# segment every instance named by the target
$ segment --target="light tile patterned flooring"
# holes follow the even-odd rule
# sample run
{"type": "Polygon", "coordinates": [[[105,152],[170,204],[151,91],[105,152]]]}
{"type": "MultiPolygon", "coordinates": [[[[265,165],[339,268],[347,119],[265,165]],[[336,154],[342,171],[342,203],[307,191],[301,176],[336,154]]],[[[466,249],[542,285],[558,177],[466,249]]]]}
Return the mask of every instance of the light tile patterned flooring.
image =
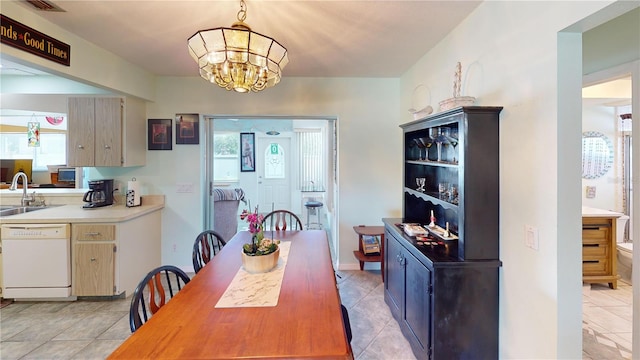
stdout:
{"type": "MultiPolygon", "coordinates": [[[[593,355],[587,352],[587,346],[584,346],[583,359],[600,360],[602,355],[597,354],[609,354],[607,360],[622,359],[631,359],[631,354],[628,350],[632,349],[632,311],[633,301],[632,286],[626,282],[618,280],[617,290],[610,289],[607,284],[583,284],[583,323],[589,334],[595,336],[597,343],[603,346],[605,351],[599,353],[596,348],[593,355]],[[606,352],[607,348],[619,349],[612,352],[606,352]]],[[[590,335],[585,334],[583,343],[587,343],[586,337],[590,335]]]]}
{"type": "MultiPolygon", "coordinates": [[[[47,302],[16,302],[0,310],[0,358],[5,359],[104,359],[129,336],[128,313],[130,298],[105,301],[47,302]]],[[[352,347],[356,359],[415,359],[397,324],[384,301],[384,289],[379,270],[359,271],[337,271],[337,281],[343,303],[348,308],[353,335],[352,347]]],[[[583,318],[587,328],[596,333],[597,342],[610,347],[614,341],[621,348],[631,349],[632,335],[632,287],[620,281],[617,290],[611,290],[604,284],[592,284],[583,286],[583,318]]],[[[619,359],[631,359],[631,354],[621,350],[619,359]]],[[[583,353],[583,359],[601,360],[591,354],[583,353]]]]}
{"type": "MultiPolygon", "coordinates": [[[[83,300],[74,302],[15,302],[0,310],[0,328],[1,332],[0,355],[2,359],[104,359],[130,335],[128,320],[128,312],[130,301],[129,297],[124,299],[96,301],[83,300]]],[[[343,304],[348,308],[353,335],[352,348],[356,359],[414,359],[408,343],[402,335],[396,321],[392,319],[390,312],[383,298],[383,285],[379,271],[339,271],[337,280],[343,304]]]]}

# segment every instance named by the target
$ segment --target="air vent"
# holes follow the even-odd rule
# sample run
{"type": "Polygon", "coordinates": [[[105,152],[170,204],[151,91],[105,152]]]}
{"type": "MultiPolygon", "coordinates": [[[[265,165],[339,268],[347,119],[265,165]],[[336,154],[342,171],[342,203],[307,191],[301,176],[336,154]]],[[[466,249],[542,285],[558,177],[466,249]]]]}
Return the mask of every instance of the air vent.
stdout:
{"type": "Polygon", "coordinates": [[[42,0],[25,0],[26,2],[35,8],[40,11],[57,12],[65,12],[65,10],[64,10],[58,6],[48,1],[42,0]]]}

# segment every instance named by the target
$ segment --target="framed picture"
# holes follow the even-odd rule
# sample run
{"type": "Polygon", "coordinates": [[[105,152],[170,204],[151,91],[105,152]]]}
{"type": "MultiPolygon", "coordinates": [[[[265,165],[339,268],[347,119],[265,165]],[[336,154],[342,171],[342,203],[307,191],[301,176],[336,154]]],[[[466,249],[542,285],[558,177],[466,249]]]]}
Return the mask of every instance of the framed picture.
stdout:
{"type": "Polygon", "coordinates": [[[255,133],[241,133],[240,136],[241,162],[240,167],[242,172],[255,172],[255,133]]]}
{"type": "Polygon", "coordinates": [[[148,119],[148,150],[172,150],[172,119],[148,119]]]}
{"type": "Polygon", "coordinates": [[[176,121],[175,127],[176,129],[176,144],[199,144],[199,114],[176,114],[175,122],[176,121]]]}

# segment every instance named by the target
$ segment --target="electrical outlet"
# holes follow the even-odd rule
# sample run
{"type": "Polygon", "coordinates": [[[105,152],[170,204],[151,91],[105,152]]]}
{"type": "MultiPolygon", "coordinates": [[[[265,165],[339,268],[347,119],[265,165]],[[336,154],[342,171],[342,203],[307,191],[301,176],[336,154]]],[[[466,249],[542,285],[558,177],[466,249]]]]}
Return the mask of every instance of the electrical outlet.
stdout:
{"type": "Polygon", "coordinates": [[[539,243],[538,228],[530,225],[525,225],[525,246],[537,251],[539,248],[539,243]]]}
{"type": "Polygon", "coordinates": [[[172,250],[174,253],[177,252],[177,245],[174,243],[172,246],[172,250]]]}

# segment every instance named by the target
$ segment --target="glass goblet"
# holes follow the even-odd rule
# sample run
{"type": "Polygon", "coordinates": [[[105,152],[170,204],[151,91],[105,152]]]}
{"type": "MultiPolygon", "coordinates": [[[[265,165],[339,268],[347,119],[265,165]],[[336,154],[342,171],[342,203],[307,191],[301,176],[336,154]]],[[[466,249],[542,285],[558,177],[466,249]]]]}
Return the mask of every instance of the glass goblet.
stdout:
{"type": "Polygon", "coordinates": [[[425,147],[425,145],[420,138],[416,138],[418,139],[414,139],[414,140],[416,144],[419,149],[419,153],[418,160],[420,161],[424,160],[422,158],[422,149],[426,148],[425,147]]]}
{"type": "Polygon", "coordinates": [[[453,159],[452,158],[453,163],[458,163],[458,159],[456,157],[457,153],[456,148],[458,144],[459,140],[458,135],[458,129],[453,127],[450,131],[450,136],[447,137],[454,150],[454,154],[453,159]]]}
{"type": "Polygon", "coordinates": [[[442,151],[443,145],[446,146],[450,144],[448,138],[448,137],[450,133],[450,128],[446,127],[440,127],[439,130],[438,135],[435,139],[435,140],[437,147],[437,161],[443,163],[444,159],[442,155],[442,151]]]}

